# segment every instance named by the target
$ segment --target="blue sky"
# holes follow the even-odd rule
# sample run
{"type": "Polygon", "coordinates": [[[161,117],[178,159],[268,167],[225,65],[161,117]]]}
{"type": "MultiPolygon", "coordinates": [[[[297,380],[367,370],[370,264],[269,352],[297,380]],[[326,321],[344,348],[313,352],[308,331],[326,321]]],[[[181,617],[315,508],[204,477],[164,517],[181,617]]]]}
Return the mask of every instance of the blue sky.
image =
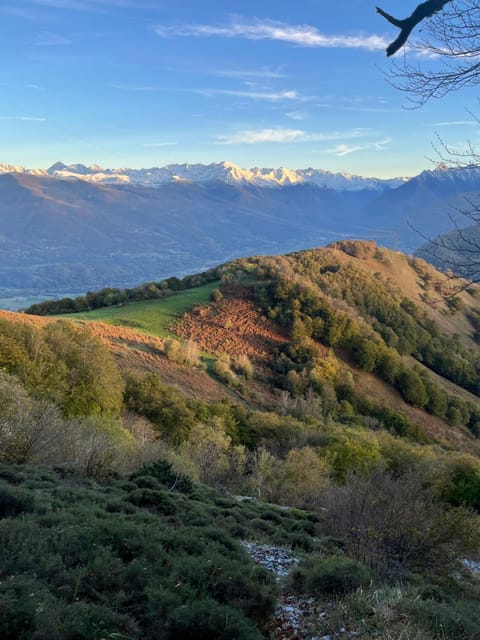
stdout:
{"type": "MultiPolygon", "coordinates": [[[[468,139],[474,144],[478,135],[476,123],[465,109],[475,109],[477,94],[472,89],[432,102],[417,110],[403,109],[407,97],[389,86],[382,71],[389,71],[383,48],[397,32],[375,13],[375,0],[305,0],[301,2],[204,0],[4,0],[0,8],[0,51],[2,62],[0,74],[0,162],[35,167],[45,167],[58,160],[114,167],[146,167],[178,162],[217,162],[228,159],[244,167],[262,166],[313,167],[370,176],[412,175],[431,167],[432,145],[437,132],[448,144],[462,146],[468,139]]],[[[412,10],[416,1],[385,0],[380,6],[395,14],[412,10]]]]}

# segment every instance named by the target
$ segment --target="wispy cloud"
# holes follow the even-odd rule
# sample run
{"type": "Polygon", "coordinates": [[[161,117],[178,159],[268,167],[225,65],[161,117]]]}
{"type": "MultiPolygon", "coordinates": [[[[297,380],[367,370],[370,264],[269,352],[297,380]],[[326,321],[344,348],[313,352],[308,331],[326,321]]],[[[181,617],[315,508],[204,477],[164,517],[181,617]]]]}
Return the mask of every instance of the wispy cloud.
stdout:
{"type": "Polygon", "coordinates": [[[392,107],[389,100],[381,96],[354,96],[328,95],[320,97],[313,106],[324,109],[333,109],[337,111],[376,113],[394,113],[403,111],[400,107],[392,107]]]}
{"type": "Polygon", "coordinates": [[[480,124],[474,120],[460,120],[456,121],[448,121],[432,123],[427,126],[439,127],[443,127],[466,126],[477,126],[480,124]]]}
{"type": "Polygon", "coordinates": [[[0,120],[5,121],[15,121],[36,122],[46,122],[47,118],[43,117],[23,116],[0,116],[0,120]]]}
{"type": "Polygon", "coordinates": [[[292,25],[278,21],[253,19],[249,20],[236,18],[228,24],[211,25],[207,24],[190,24],[166,26],[159,25],[155,29],[156,33],[162,37],[180,36],[185,37],[210,37],[215,36],[227,38],[239,38],[251,40],[271,40],[280,41],[304,47],[339,48],[365,49],[371,51],[384,50],[388,44],[388,40],[382,36],[377,35],[359,34],[354,35],[342,34],[335,35],[322,33],[316,27],[309,25],[292,25]]]}
{"type": "Polygon", "coordinates": [[[360,150],[364,149],[366,147],[359,146],[355,146],[344,144],[340,144],[332,149],[326,151],[340,157],[345,156],[360,150]]]}
{"type": "Polygon", "coordinates": [[[302,141],[306,135],[304,131],[300,130],[286,129],[265,129],[261,130],[244,130],[231,135],[217,135],[218,142],[222,144],[245,144],[276,143],[289,143],[302,141]]]}
{"type": "Polygon", "coordinates": [[[327,154],[328,153],[341,157],[360,151],[371,150],[377,151],[381,151],[385,150],[392,141],[392,138],[385,138],[378,141],[365,144],[361,145],[351,145],[344,143],[339,144],[332,148],[327,150],[327,154]]]}
{"type": "Polygon", "coordinates": [[[251,144],[274,143],[290,143],[319,142],[348,139],[360,138],[374,133],[372,130],[359,128],[346,131],[322,132],[317,133],[304,131],[299,129],[269,128],[257,130],[244,130],[228,135],[217,135],[217,143],[222,144],[251,144]]]}
{"type": "Polygon", "coordinates": [[[293,90],[277,91],[252,91],[230,90],[221,90],[218,89],[210,91],[198,91],[201,93],[210,93],[213,95],[226,95],[246,98],[254,100],[263,100],[277,102],[275,101],[305,100],[306,98],[302,97],[297,91],[293,90]]]}
{"type": "Polygon", "coordinates": [[[144,143],[142,146],[146,148],[156,148],[163,147],[176,146],[178,143],[175,141],[164,141],[166,142],[162,142],[144,143]]]}
{"type": "Polygon", "coordinates": [[[49,32],[41,32],[34,38],[33,43],[36,46],[61,46],[68,45],[72,44],[72,40],[61,35],[49,32]]]}
{"type": "Polygon", "coordinates": [[[117,90],[137,92],[172,92],[191,93],[211,97],[223,95],[250,99],[276,102],[281,101],[303,101],[308,99],[294,90],[272,91],[256,91],[198,88],[161,87],[150,85],[132,85],[110,84],[109,87],[117,90]]]}
{"type": "Polygon", "coordinates": [[[308,118],[308,113],[304,111],[290,111],[285,114],[287,117],[293,120],[298,121],[302,121],[308,118]]]}
{"type": "Polygon", "coordinates": [[[28,4],[37,5],[59,9],[78,11],[84,11],[91,12],[104,11],[109,9],[136,8],[140,9],[145,8],[159,8],[152,2],[142,2],[134,0],[27,0],[28,4]]]}
{"type": "Polygon", "coordinates": [[[206,72],[214,75],[224,77],[244,79],[279,79],[284,78],[287,76],[280,71],[267,69],[213,69],[206,72]]]}
{"type": "Polygon", "coordinates": [[[135,85],[113,84],[109,84],[108,87],[114,89],[122,91],[141,92],[162,92],[170,90],[164,87],[160,87],[152,85],[135,85]]]}

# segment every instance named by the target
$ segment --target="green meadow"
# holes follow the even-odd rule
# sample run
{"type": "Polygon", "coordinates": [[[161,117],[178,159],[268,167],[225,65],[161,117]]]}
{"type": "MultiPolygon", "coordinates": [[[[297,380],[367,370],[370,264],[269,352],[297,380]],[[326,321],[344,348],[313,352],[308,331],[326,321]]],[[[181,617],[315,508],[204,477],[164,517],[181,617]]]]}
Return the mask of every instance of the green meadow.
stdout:
{"type": "Polygon", "coordinates": [[[123,306],[106,307],[91,311],[57,316],[76,320],[95,321],[118,326],[130,327],[145,334],[168,338],[172,334],[169,328],[181,314],[187,311],[196,305],[207,303],[213,290],[218,287],[220,282],[216,281],[199,287],[177,292],[165,298],[127,303],[123,306]]]}

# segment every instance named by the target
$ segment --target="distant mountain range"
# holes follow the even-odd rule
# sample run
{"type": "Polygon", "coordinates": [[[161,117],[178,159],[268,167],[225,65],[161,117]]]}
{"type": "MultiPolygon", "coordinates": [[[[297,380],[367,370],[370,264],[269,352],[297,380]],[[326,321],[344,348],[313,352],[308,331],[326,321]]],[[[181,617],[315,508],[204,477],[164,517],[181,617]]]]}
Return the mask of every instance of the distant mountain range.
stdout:
{"type": "Polygon", "coordinates": [[[354,191],[368,189],[379,191],[399,186],[409,178],[397,178],[384,180],[375,178],[366,178],[345,173],[335,173],[311,168],[294,170],[282,167],[277,169],[263,168],[244,169],[230,162],[226,162],[207,164],[173,164],[162,167],[143,169],[122,168],[116,169],[105,169],[97,165],[86,166],[82,164],[74,164],[66,165],[61,162],[57,162],[47,169],[26,169],[22,167],[0,164],[0,173],[22,173],[60,178],[76,178],[95,183],[124,184],[136,184],[155,187],[178,181],[185,181],[197,183],[205,183],[217,181],[233,184],[248,184],[263,187],[278,187],[302,184],[312,184],[319,187],[343,191],[354,191]]]}
{"type": "Polygon", "coordinates": [[[177,165],[151,170],[123,170],[128,179],[117,181],[117,174],[100,168],[57,164],[47,170],[28,170],[1,164],[0,175],[0,286],[0,306],[9,306],[1,301],[12,294],[45,298],[48,294],[79,293],[107,286],[132,286],[143,281],[195,272],[235,257],[264,253],[273,254],[322,245],[341,238],[373,239],[385,246],[410,252],[423,243],[423,237],[410,226],[409,222],[428,237],[447,232],[454,226],[449,216],[480,194],[480,168],[452,169],[441,167],[408,180],[384,181],[312,170],[243,170],[230,163],[211,165],[177,165]],[[95,176],[110,176],[111,182],[91,179],[95,176]]]}

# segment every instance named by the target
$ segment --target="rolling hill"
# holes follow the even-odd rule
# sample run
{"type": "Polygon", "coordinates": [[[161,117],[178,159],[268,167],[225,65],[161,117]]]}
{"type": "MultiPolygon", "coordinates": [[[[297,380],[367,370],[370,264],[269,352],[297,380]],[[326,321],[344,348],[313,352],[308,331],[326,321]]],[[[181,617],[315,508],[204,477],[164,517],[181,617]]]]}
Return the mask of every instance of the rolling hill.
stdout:
{"type": "MultiPolygon", "coordinates": [[[[157,291],[157,299],[115,304],[115,290],[105,290],[106,307],[65,316],[88,324],[108,342],[125,367],[148,370],[175,385],[175,375],[160,342],[171,336],[194,341],[205,354],[210,354],[209,367],[225,355],[229,362],[223,379],[229,395],[258,409],[278,409],[279,396],[286,391],[291,399],[304,397],[313,388],[319,392],[326,386],[336,390],[336,401],[352,404],[357,411],[379,416],[381,406],[403,415],[410,424],[418,426],[428,439],[443,441],[462,448],[478,447],[474,437],[480,426],[480,374],[476,358],[480,310],[477,289],[449,298],[453,283],[423,260],[378,247],[372,242],[344,241],[326,247],[277,257],[243,259],[226,264],[207,273],[210,284],[184,291],[157,291]],[[246,386],[234,373],[233,361],[243,355],[251,359],[258,374],[246,386]],[[220,285],[221,298],[213,303],[208,297],[220,285]],[[413,396],[411,386],[425,389],[422,398],[413,396]],[[349,390],[342,388],[341,380],[348,381],[349,390]]],[[[33,306],[30,312],[43,313],[73,308],[67,298],[55,307],[56,302],[33,306]]],[[[102,293],[91,299],[101,308],[102,293]]],[[[222,395],[209,384],[213,397],[222,395]]],[[[186,378],[181,375],[177,383],[182,387],[186,378]]],[[[195,388],[189,380],[188,395],[195,388]]],[[[192,278],[186,278],[186,286],[191,286],[192,278]]]]}
{"type": "Polygon", "coordinates": [[[478,169],[451,170],[441,169],[424,173],[406,182],[379,183],[346,176],[322,182],[322,172],[317,172],[315,180],[304,178],[266,187],[270,173],[260,173],[262,180],[233,179],[205,167],[194,166],[197,180],[169,180],[154,185],[138,182],[116,183],[89,182],[79,168],[74,177],[56,177],[16,171],[0,174],[0,276],[2,283],[1,299],[14,298],[13,307],[24,306],[18,299],[84,292],[106,286],[133,286],[139,282],[195,272],[236,257],[261,253],[272,254],[320,245],[342,238],[373,239],[385,246],[410,251],[422,243],[422,237],[408,225],[410,220],[424,235],[436,235],[452,227],[449,213],[480,189],[478,169]]]}
{"type": "Polygon", "coordinates": [[[440,640],[476,640],[478,633],[478,589],[480,446],[479,291],[475,288],[451,298],[450,281],[424,261],[365,242],[345,240],[323,248],[276,256],[243,258],[183,280],[174,277],[127,291],[110,288],[81,297],[36,305],[36,312],[83,308],[64,317],[0,311],[0,555],[3,573],[0,582],[0,633],[4,638],[157,638],[159,631],[169,640],[237,637],[246,640],[338,636],[353,638],[440,640]]]}

